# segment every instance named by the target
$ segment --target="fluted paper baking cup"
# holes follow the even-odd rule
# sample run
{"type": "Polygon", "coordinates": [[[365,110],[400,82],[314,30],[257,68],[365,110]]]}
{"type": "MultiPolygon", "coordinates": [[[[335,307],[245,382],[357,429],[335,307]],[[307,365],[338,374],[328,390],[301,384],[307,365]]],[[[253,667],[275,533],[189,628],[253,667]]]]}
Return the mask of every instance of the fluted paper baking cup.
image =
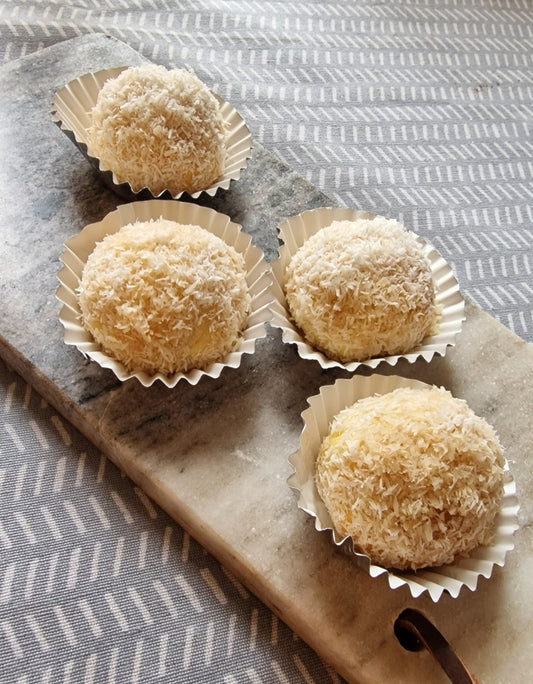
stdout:
{"type": "Polygon", "coordinates": [[[504,494],[501,510],[496,519],[496,534],[491,545],[477,547],[466,557],[459,558],[451,564],[414,571],[394,571],[374,564],[368,556],[355,550],[351,537],[343,537],[335,531],[331,518],[316,488],[314,476],[316,459],[323,438],[328,434],[332,419],[343,409],[366,397],[384,394],[400,387],[427,388],[427,383],[392,375],[388,376],[375,374],[371,376],[337,380],[333,385],[323,386],[318,394],[308,398],[309,408],[302,413],[304,425],[300,438],[299,450],[288,459],[295,471],[288,479],[289,486],[299,493],[298,507],[313,517],[317,531],[327,531],[331,533],[334,544],[353,556],[355,561],[374,578],[386,574],[389,585],[392,589],[407,585],[413,597],[417,597],[427,592],[435,603],[445,592],[456,598],[464,586],[473,591],[477,588],[479,577],[490,578],[495,565],[503,567],[507,553],[514,548],[513,534],[518,528],[518,506],[515,484],[506,462],[504,494]]]}
{"type": "Polygon", "coordinates": [[[66,344],[76,346],[81,353],[95,361],[101,366],[112,370],[121,381],[134,377],[145,386],[151,386],[157,379],[169,387],[173,387],[182,379],[194,385],[205,375],[214,378],[219,377],[225,367],[238,368],[244,355],[254,353],[256,341],[266,335],[265,322],[270,318],[270,272],[261,250],[251,244],[251,237],[242,231],[241,226],[231,221],[228,216],[199,205],[171,200],[148,200],[122,205],[107,215],[102,221],[88,225],[82,231],[65,242],[65,250],[60,258],[63,265],[57,276],[60,282],[55,295],[63,305],[60,311],[59,319],[64,327],[64,340],[66,344]],[[245,258],[246,278],[251,299],[251,309],[246,328],[241,334],[239,346],[218,362],[210,365],[204,369],[193,369],[185,373],[177,373],[167,376],[160,373],[152,375],[145,372],[131,372],[121,363],[106,354],[82,324],[77,292],[85,264],[96,243],[109,234],[117,232],[122,226],[137,221],[147,221],[161,218],[172,220],[182,224],[198,225],[225,241],[245,258]]]}
{"type": "Polygon", "coordinates": [[[279,226],[279,238],[282,243],[279,248],[279,258],[271,264],[273,277],[272,292],[272,325],[281,329],[283,342],[296,345],[300,358],[317,361],[324,369],[337,367],[352,372],[362,365],[375,369],[382,361],[394,367],[401,358],[413,362],[421,357],[428,361],[436,355],[444,356],[448,348],[454,345],[456,337],[461,330],[464,317],[464,300],[460,292],[458,283],[451,268],[435,249],[418,236],[416,236],[430,265],[436,296],[436,303],[441,313],[436,334],[429,335],[415,348],[408,353],[371,358],[363,361],[356,361],[345,363],[329,358],[326,354],[310,345],[292,319],[286,300],[283,283],[286,269],[292,257],[305,241],[319,230],[336,221],[376,218],[376,214],[345,208],[325,207],[311,210],[290,218],[279,226]]]}
{"type": "MultiPolygon", "coordinates": [[[[152,199],[157,196],[147,187],[135,191],[128,182],[119,182],[111,170],[104,168],[100,159],[91,155],[88,150],[88,130],[91,124],[90,113],[96,103],[99,92],[106,81],[117,76],[128,67],[123,66],[85,74],[71,81],[58,91],[52,102],[52,119],[56,124],[79,149],[101,176],[106,185],[123,198],[130,200],[152,199]]],[[[232,181],[238,180],[251,155],[251,134],[243,119],[232,105],[213,93],[220,104],[222,116],[226,127],[226,155],[223,175],[213,184],[189,195],[197,199],[203,192],[213,197],[219,189],[228,189],[232,181]]],[[[173,195],[167,189],[156,195],[161,199],[177,199],[182,196],[183,192],[173,195]]]]}

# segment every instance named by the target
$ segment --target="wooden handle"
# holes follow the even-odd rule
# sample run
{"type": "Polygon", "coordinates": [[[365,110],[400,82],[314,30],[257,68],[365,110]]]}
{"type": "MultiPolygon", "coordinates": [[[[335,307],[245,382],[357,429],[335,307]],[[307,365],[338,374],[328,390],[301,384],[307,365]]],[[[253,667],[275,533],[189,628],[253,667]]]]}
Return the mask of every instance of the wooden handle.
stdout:
{"type": "Polygon", "coordinates": [[[432,623],[421,613],[413,609],[406,609],[398,617],[394,626],[394,631],[401,644],[408,650],[415,651],[426,648],[437,661],[453,684],[478,684],[476,680],[456,654],[444,637],[432,623]]]}

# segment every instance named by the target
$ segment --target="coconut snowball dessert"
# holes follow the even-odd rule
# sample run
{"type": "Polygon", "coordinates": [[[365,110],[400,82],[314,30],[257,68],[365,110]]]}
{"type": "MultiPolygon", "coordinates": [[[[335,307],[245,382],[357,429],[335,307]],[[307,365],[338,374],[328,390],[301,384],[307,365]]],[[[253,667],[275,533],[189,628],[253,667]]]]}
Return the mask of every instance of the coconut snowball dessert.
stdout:
{"type": "Polygon", "coordinates": [[[207,188],[223,174],[226,153],[224,124],[218,100],[193,73],[183,69],[170,69],[156,65],[145,65],[138,67],[131,67],[105,82],[98,95],[96,103],[91,112],[91,125],[88,131],[88,149],[90,154],[99,159],[103,167],[112,171],[119,183],[128,182],[136,193],[146,186],[155,196],[168,189],[173,196],[184,191],[190,193],[207,188]]]}
{"type": "Polygon", "coordinates": [[[79,288],[79,303],[83,324],[106,353],[124,365],[128,370],[167,375],[203,368],[222,359],[238,345],[240,336],[247,323],[251,302],[246,280],[244,257],[220,238],[199,226],[182,224],[162,219],[130,223],[97,243],[84,268],[79,288]]]}
{"type": "Polygon", "coordinates": [[[490,543],[494,533],[496,516],[503,500],[504,460],[501,446],[494,430],[483,418],[476,416],[463,400],[456,399],[443,388],[429,387],[424,389],[400,388],[383,395],[367,397],[338,413],[321,445],[315,467],[315,485],[339,535],[352,537],[356,550],[369,556],[371,561],[386,568],[416,569],[450,563],[458,556],[467,554],[479,545],[490,543]]]}
{"type": "Polygon", "coordinates": [[[344,363],[367,360],[373,357],[408,353],[436,328],[437,312],[431,268],[415,235],[395,220],[377,217],[372,219],[334,221],[307,239],[291,258],[286,269],[283,286],[289,311],[294,321],[309,344],[325,353],[328,357],[344,363]]]}

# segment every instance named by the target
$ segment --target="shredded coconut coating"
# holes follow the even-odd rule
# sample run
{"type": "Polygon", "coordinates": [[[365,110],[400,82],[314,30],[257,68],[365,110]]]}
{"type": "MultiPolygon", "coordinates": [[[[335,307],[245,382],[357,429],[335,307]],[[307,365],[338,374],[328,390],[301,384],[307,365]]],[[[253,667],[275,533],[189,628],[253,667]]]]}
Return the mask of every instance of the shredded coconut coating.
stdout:
{"type": "Polygon", "coordinates": [[[88,132],[88,147],[90,154],[100,159],[104,167],[112,170],[119,182],[129,182],[136,193],[146,186],[155,196],[168,189],[174,196],[183,190],[190,193],[207,188],[223,174],[226,153],[225,140],[225,128],[218,101],[208,89],[195,75],[184,69],[167,70],[164,66],[147,65],[127,69],[104,83],[91,114],[91,126],[88,132]]]}
{"type": "Polygon", "coordinates": [[[365,398],[340,412],[333,420],[329,434],[324,439],[317,459],[315,478],[317,489],[331,516],[336,530],[342,535],[351,536],[357,550],[368,555],[373,562],[388,568],[414,569],[451,563],[457,555],[466,554],[480,544],[489,544],[493,535],[495,518],[500,508],[503,495],[504,457],[495,430],[482,418],[475,415],[463,400],[457,399],[441,387],[425,389],[401,388],[384,395],[365,398]]]}
{"type": "Polygon", "coordinates": [[[84,326],[108,354],[125,365],[129,370],[168,375],[196,368],[201,369],[221,359],[236,347],[249,315],[251,300],[247,285],[244,258],[233,247],[200,226],[184,225],[169,220],[130,223],[97,243],[84,268],[79,289],[79,302],[84,326]]]}
{"type": "Polygon", "coordinates": [[[372,220],[336,221],[320,230],[304,242],[291,259],[286,270],[284,285],[288,307],[295,323],[312,346],[322,351],[329,357],[343,362],[362,361],[372,357],[407,353],[416,347],[436,326],[437,312],[435,304],[435,295],[430,266],[415,236],[397,221],[378,217],[372,220]]]}

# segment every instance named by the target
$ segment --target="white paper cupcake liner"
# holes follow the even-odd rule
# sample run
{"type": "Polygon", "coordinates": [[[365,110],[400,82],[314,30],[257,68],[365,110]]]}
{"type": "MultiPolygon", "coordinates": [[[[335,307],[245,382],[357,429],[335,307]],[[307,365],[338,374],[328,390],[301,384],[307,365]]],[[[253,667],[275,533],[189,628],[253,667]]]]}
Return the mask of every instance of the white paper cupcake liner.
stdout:
{"type": "Polygon", "coordinates": [[[392,589],[407,585],[413,597],[418,597],[426,591],[436,603],[445,592],[456,598],[464,586],[473,591],[477,588],[479,576],[490,578],[495,565],[504,566],[506,554],[514,548],[513,534],[518,528],[518,505],[515,485],[506,462],[506,478],[502,507],[496,521],[496,534],[491,545],[478,547],[466,557],[457,559],[454,563],[437,567],[415,571],[395,571],[373,564],[367,555],[355,551],[351,537],[343,537],[334,530],[332,520],[315,486],[314,472],[316,458],[323,438],[328,434],[332,419],[343,409],[363,398],[377,394],[381,395],[400,387],[429,387],[424,383],[413,379],[375,374],[371,376],[337,380],[333,385],[323,386],[318,394],[308,398],[309,408],[302,413],[304,425],[300,438],[300,449],[288,459],[295,471],[288,479],[288,485],[299,493],[298,507],[315,518],[315,528],[319,531],[330,531],[334,544],[353,556],[358,565],[374,577],[386,574],[389,585],[392,589]]]}
{"type": "Polygon", "coordinates": [[[63,304],[59,317],[64,329],[64,340],[66,344],[75,346],[86,356],[97,362],[101,366],[112,370],[122,382],[135,376],[145,387],[159,380],[169,387],[173,387],[182,379],[194,385],[205,375],[214,378],[219,377],[225,367],[238,368],[244,354],[254,353],[256,340],[266,336],[265,322],[270,318],[270,272],[261,250],[251,244],[251,237],[243,232],[240,225],[232,222],[228,216],[199,205],[171,200],[148,200],[122,205],[107,215],[102,221],[88,225],[82,231],[65,242],[65,250],[60,258],[64,265],[56,276],[60,282],[55,295],[63,304]],[[130,372],[123,365],[104,352],[82,325],[77,292],[85,264],[96,243],[107,235],[118,231],[122,226],[137,221],[147,221],[161,217],[184,224],[198,225],[214,234],[236,249],[244,257],[247,276],[247,282],[252,301],[252,309],[238,348],[227,355],[219,362],[210,365],[204,369],[194,369],[185,373],[178,373],[168,376],[159,373],[154,375],[143,372],[130,372]]]}
{"type": "Polygon", "coordinates": [[[283,244],[279,248],[279,258],[271,264],[273,278],[272,293],[273,299],[271,325],[282,329],[282,338],[285,343],[295,344],[301,358],[317,361],[324,369],[337,367],[352,372],[362,365],[375,369],[382,361],[394,367],[401,358],[411,363],[421,357],[429,362],[436,354],[444,356],[448,348],[454,345],[456,336],[460,332],[464,318],[464,301],[451,268],[433,247],[417,236],[430,265],[436,293],[436,302],[441,311],[437,333],[426,337],[418,346],[409,353],[372,358],[367,360],[344,363],[330,358],[309,344],[293,321],[287,306],[283,285],[285,271],[292,257],[305,241],[319,230],[329,225],[334,221],[365,219],[375,218],[376,214],[345,208],[325,207],[311,210],[290,218],[279,226],[279,237],[283,244]]]}
{"type": "MultiPolygon", "coordinates": [[[[106,81],[119,75],[127,66],[123,66],[82,75],[70,81],[57,93],[52,102],[52,119],[58,126],[80,150],[101,176],[106,185],[121,197],[130,200],[136,200],[156,198],[177,199],[182,196],[183,192],[173,195],[167,189],[156,195],[148,188],[134,190],[128,182],[118,182],[113,172],[103,167],[99,159],[89,154],[87,144],[88,140],[87,131],[91,124],[90,113],[95,104],[100,90],[106,81]]],[[[228,190],[232,181],[238,180],[250,157],[252,144],[250,132],[242,118],[232,105],[213,93],[220,103],[222,116],[226,126],[226,156],[223,176],[208,187],[190,194],[194,199],[205,193],[213,197],[219,189],[228,190]]]]}

